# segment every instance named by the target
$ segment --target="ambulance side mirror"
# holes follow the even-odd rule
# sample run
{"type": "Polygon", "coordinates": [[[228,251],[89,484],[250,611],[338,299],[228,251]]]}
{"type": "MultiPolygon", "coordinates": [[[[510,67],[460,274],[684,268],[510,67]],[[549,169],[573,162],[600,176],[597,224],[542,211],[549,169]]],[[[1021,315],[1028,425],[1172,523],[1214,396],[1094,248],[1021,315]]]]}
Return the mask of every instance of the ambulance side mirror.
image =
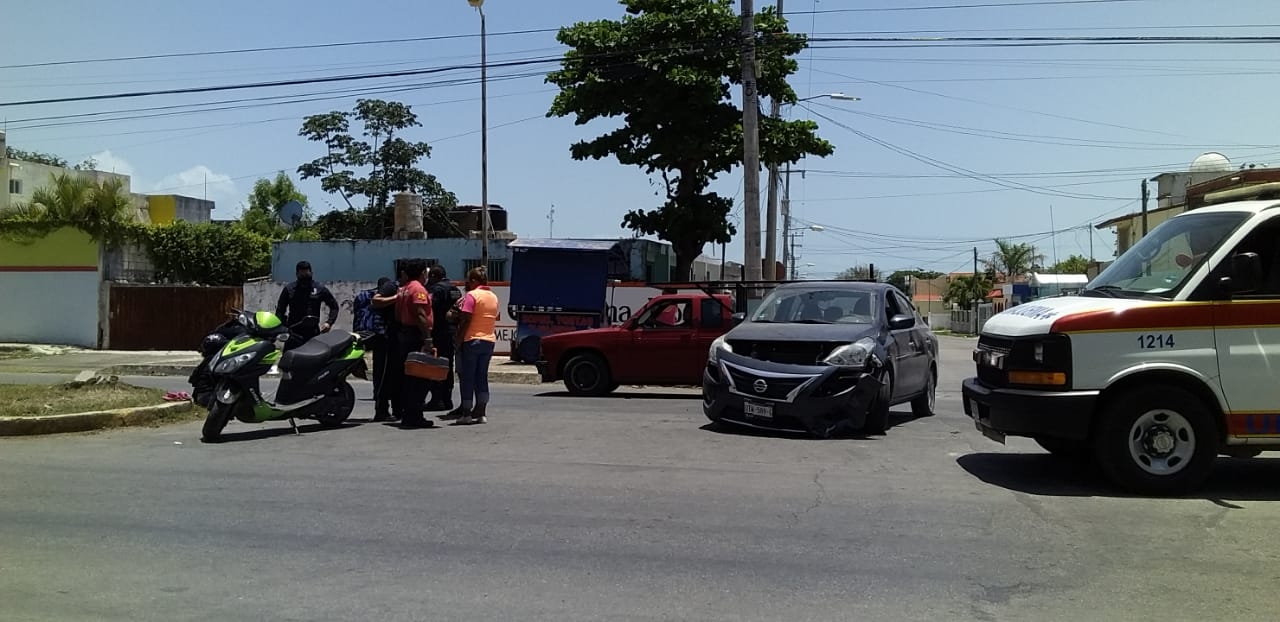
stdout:
{"type": "Polygon", "coordinates": [[[1262,272],[1260,256],[1254,252],[1242,252],[1234,254],[1231,258],[1231,265],[1230,276],[1223,277],[1220,282],[1225,294],[1242,294],[1257,291],[1262,281],[1262,272]]]}

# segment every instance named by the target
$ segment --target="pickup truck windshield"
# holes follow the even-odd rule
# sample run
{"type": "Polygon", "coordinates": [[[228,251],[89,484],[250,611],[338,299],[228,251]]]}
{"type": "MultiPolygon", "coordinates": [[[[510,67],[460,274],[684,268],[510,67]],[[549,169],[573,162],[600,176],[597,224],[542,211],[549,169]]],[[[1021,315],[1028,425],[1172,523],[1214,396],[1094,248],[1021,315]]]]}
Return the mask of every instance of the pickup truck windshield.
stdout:
{"type": "Polygon", "coordinates": [[[869,324],[875,321],[875,297],[873,292],[835,289],[776,289],[767,295],[750,318],[752,322],[869,324]]]}
{"type": "Polygon", "coordinates": [[[1085,296],[1122,297],[1172,297],[1208,257],[1251,215],[1247,212],[1216,212],[1182,215],[1171,219],[1156,227],[1100,274],[1080,294],[1085,296]]]}

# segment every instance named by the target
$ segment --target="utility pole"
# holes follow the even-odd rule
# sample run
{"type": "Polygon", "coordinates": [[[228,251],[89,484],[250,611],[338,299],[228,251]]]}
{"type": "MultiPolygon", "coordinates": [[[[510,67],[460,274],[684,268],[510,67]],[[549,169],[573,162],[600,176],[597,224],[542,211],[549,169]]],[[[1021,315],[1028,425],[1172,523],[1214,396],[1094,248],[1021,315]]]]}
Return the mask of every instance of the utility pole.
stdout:
{"type": "Polygon", "coordinates": [[[549,237],[554,239],[555,207],[553,203],[547,216],[549,223],[549,237]]]}
{"type": "Polygon", "coordinates": [[[745,205],[743,222],[744,228],[744,281],[760,281],[762,272],[760,240],[761,231],[760,222],[759,152],[758,129],[759,105],[756,84],[756,69],[754,5],[753,0],[741,0],[742,22],[742,73],[744,146],[744,199],[745,205]]]}
{"type": "Polygon", "coordinates": [[[1090,234],[1089,238],[1090,242],[1090,263],[1093,263],[1095,261],[1094,250],[1094,232],[1093,223],[1089,223],[1089,230],[1090,234]]]}
{"type": "Polygon", "coordinates": [[[787,271],[789,280],[796,280],[796,273],[794,262],[794,254],[792,241],[790,203],[790,186],[791,164],[788,162],[786,167],[783,196],[781,203],[781,208],[783,224],[782,238],[783,248],[783,262],[787,271]]]}
{"type": "Polygon", "coordinates": [[[1148,207],[1149,193],[1148,180],[1144,179],[1142,182],[1141,191],[1142,215],[1142,233],[1144,237],[1148,232],[1148,207]]]}
{"type": "Polygon", "coordinates": [[[976,246],[973,249],[973,274],[972,281],[974,289],[974,299],[972,305],[973,334],[978,335],[978,311],[979,305],[980,283],[978,268],[978,250],[976,246]]]}
{"type": "MultiPolygon", "coordinates": [[[[776,266],[777,262],[778,210],[779,178],[778,180],[779,167],[775,164],[770,164],[768,168],[768,185],[766,228],[765,255],[765,265],[768,272],[766,276],[767,280],[777,280],[776,266]]],[[[782,103],[777,97],[771,97],[771,117],[776,120],[780,118],[782,103]]],[[[783,16],[784,6],[784,0],[776,0],[776,7],[779,17],[783,16]]],[[[785,247],[786,242],[784,237],[784,264],[786,257],[785,247]]]]}

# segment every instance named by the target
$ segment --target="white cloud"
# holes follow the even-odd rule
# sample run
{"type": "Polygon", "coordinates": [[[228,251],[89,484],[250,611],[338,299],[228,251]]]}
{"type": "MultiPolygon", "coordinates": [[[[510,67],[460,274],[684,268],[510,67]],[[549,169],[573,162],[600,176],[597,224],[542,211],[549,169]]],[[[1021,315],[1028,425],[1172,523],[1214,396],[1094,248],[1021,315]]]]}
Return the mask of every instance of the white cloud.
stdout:
{"type": "Polygon", "coordinates": [[[152,187],[151,194],[175,194],[199,198],[206,198],[215,202],[215,218],[229,218],[239,213],[244,197],[230,176],[214,172],[205,165],[196,165],[181,172],[164,177],[152,187]]]}
{"type": "Polygon", "coordinates": [[[100,171],[120,174],[132,177],[135,173],[135,169],[131,164],[121,157],[112,153],[109,149],[90,156],[90,159],[96,162],[96,168],[100,171]]]}

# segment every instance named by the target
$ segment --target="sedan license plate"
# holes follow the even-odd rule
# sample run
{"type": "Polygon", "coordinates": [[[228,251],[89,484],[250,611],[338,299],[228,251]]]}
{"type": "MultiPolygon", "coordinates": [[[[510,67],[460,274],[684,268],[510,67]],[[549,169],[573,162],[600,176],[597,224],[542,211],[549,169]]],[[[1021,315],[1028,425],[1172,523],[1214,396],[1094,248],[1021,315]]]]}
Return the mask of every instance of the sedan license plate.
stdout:
{"type": "Polygon", "coordinates": [[[750,418],[773,419],[773,405],[769,404],[764,404],[749,402],[745,402],[743,407],[745,415],[750,418]]]}

